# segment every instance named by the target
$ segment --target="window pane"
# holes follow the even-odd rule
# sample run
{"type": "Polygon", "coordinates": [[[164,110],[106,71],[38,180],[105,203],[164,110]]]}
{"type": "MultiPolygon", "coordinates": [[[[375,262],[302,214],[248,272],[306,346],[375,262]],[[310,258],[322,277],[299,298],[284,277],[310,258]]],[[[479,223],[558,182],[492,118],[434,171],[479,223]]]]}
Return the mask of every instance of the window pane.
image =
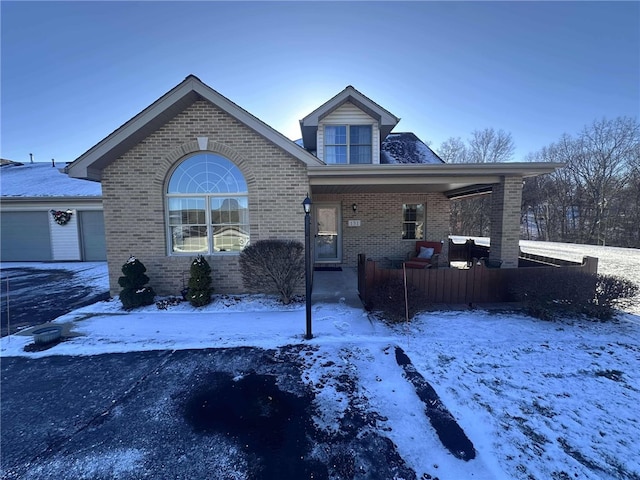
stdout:
{"type": "Polygon", "coordinates": [[[326,125],[325,128],[325,145],[346,145],[346,126],[334,126],[326,125]]]}
{"type": "Polygon", "coordinates": [[[248,191],[244,177],[239,169],[234,163],[223,157],[213,154],[197,154],[187,159],[180,164],[173,173],[170,180],[167,193],[243,193],[248,191]]]}
{"type": "Polygon", "coordinates": [[[248,214],[247,201],[246,197],[231,198],[219,197],[211,198],[211,224],[248,223],[248,214]]]}
{"type": "Polygon", "coordinates": [[[325,162],[332,164],[347,164],[347,150],[346,146],[327,146],[325,149],[325,162]]]}
{"type": "Polygon", "coordinates": [[[350,163],[355,164],[368,164],[372,163],[372,155],[370,146],[355,146],[351,145],[350,150],[350,163]]]}
{"type": "Polygon", "coordinates": [[[248,228],[243,225],[227,226],[213,226],[213,243],[214,251],[219,252],[235,252],[243,250],[249,243],[249,239],[248,228]]]}
{"type": "Polygon", "coordinates": [[[404,222],[403,227],[402,239],[416,239],[415,232],[415,223],[405,223],[404,222]]]}
{"type": "Polygon", "coordinates": [[[172,241],[172,251],[181,253],[196,252],[208,252],[208,245],[207,230],[206,226],[178,226],[170,228],[172,241]]]}
{"type": "Polygon", "coordinates": [[[419,240],[424,238],[424,204],[403,204],[403,224],[402,239],[414,239],[419,240]]]}
{"type": "Polygon", "coordinates": [[[350,145],[371,145],[372,141],[372,129],[370,125],[362,125],[358,126],[350,126],[350,145]]]}
{"type": "Polygon", "coordinates": [[[205,215],[205,198],[170,198],[168,203],[169,205],[169,224],[172,225],[199,224],[204,225],[206,224],[205,215]]]}

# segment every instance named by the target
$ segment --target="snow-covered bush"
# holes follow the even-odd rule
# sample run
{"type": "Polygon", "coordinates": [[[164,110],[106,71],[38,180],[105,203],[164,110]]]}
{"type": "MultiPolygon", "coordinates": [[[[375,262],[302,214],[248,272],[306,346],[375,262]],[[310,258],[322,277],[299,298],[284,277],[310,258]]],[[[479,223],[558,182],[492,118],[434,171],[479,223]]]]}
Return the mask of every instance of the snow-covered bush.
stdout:
{"type": "Polygon", "coordinates": [[[188,284],[188,291],[186,295],[187,300],[195,307],[199,307],[207,305],[211,302],[211,294],[213,290],[211,286],[212,282],[211,275],[210,277],[211,270],[210,266],[204,257],[199,254],[190,265],[190,276],[188,284]]]}
{"type": "Polygon", "coordinates": [[[142,306],[153,304],[155,295],[154,291],[151,287],[145,286],[149,281],[149,277],[145,274],[146,268],[140,261],[132,255],[122,267],[122,272],[124,276],[119,277],[118,283],[123,289],[120,293],[120,298],[123,308],[127,310],[142,306]]]}
{"type": "Polygon", "coordinates": [[[289,240],[260,240],[244,249],[240,254],[239,261],[243,283],[248,290],[259,293],[271,294],[276,293],[280,295],[280,299],[284,305],[291,303],[295,292],[304,277],[304,247],[300,242],[289,240]]]}

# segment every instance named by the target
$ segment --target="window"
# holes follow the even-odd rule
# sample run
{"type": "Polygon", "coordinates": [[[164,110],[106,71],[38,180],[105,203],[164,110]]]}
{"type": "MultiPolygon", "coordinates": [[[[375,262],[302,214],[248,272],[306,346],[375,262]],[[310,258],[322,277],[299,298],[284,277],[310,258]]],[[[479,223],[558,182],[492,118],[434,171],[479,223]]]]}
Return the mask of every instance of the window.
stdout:
{"type": "Polygon", "coordinates": [[[420,240],[424,238],[424,205],[420,204],[403,204],[403,224],[402,239],[411,240],[420,240]]]}
{"type": "Polygon", "coordinates": [[[190,254],[197,253],[209,254],[219,252],[239,252],[249,243],[248,190],[243,175],[235,164],[223,157],[213,154],[198,154],[188,158],[178,165],[170,177],[167,190],[168,233],[170,252],[175,254],[186,253],[190,254]]]}
{"type": "Polygon", "coordinates": [[[371,125],[326,125],[324,128],[325,142],[325,162],[331,164],[368,164],[372,163],[372,129],[371,125]]]}

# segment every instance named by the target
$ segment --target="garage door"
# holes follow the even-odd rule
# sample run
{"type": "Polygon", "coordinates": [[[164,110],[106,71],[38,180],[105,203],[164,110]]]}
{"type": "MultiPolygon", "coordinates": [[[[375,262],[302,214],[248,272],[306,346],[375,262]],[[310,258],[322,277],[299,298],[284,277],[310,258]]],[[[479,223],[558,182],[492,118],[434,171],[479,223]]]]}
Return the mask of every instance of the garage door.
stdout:
{"type": "Polygon", "coordinates": [[[48,212],[3,212],[0,216],[0,261],[52,261],[52,256],[50,244],[50,234],[48,220],[48,212]]]}
{"type": "Polygon", "coordinates": [[[83,261],[106,261],[106,244],[103,211],[81,211],[79,215],[82,252],[82,257],[83,261]]]}

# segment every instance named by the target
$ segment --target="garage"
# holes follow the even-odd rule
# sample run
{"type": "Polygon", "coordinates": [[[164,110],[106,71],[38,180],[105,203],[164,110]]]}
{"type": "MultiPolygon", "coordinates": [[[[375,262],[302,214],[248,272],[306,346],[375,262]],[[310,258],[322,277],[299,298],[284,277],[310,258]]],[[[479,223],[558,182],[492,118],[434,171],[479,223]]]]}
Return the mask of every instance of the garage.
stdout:
{"type": "Polygon", "coordinates": [[[18,212],[4,211],[0,216],[0,223],[1,233],[0,260],[4,262],[15,261],[52,261],[48,211],[22,211],[18,212]]]}
{"type": "Polygon", "coordinates": [[[101,185],[96,182],[74,179],[65,174],[62,168],[53,168],[51,163],[30,163],[24,164],[0,158],[0,239],[0,261],[5,262],[85,261],[102,262],[106,260],[105,228],[102,210],[101,185]],[[65,212],[65,219],[56,218],[56,212],[65,212]]]}
{"type": "Polygon", "coordinates": [[[79,211],[82,258],[83,261],[106,261],[106,242],[103,211],[79,211]]]}

